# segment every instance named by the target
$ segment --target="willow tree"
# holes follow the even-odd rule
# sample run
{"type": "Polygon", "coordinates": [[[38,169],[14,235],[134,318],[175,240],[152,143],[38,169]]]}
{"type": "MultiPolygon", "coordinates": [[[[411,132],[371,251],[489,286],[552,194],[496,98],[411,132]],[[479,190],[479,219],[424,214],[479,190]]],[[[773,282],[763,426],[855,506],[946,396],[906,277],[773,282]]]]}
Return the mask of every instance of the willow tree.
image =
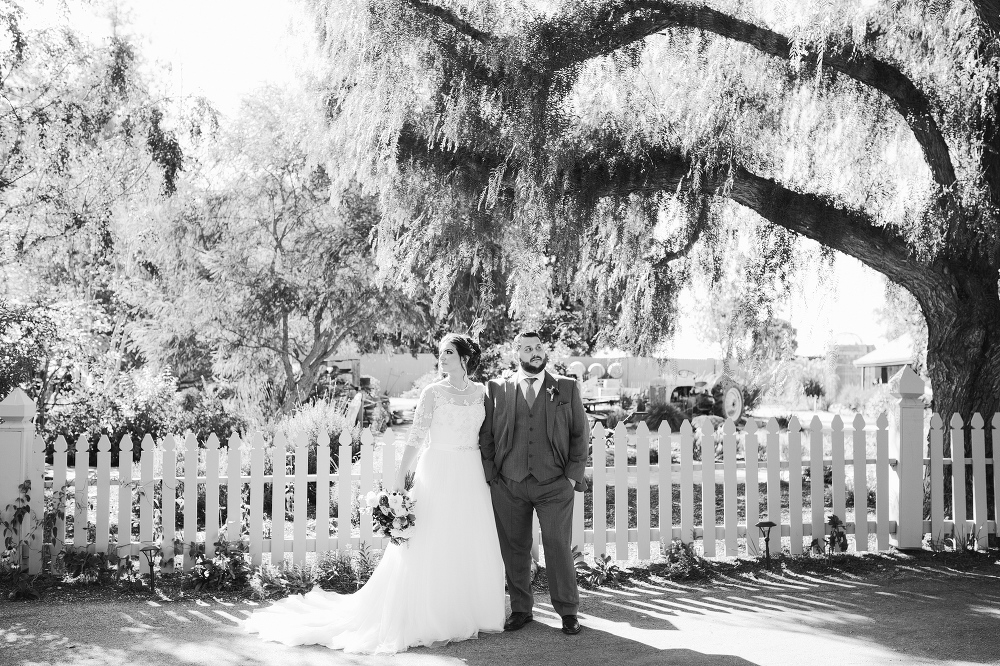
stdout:
{"type": "Polygon", "coordinates": [[[123,210],[149,195],[170,195],[184,163],[178,141],[164,120],[164,101],[154,95],[147,65],[134,44],[118,34],[100,43],[77,31],[72,20],[86,13],[79,3],[68,3],[56,17],[46,20],[43,8],[6,3],[0,9],[0,290],[22,300],[111,300],[113,220],[123,210]]]}
{"type": "Polygon", "coordinates": [[[224,379],[249,397],[289,411],[310,397],[328,362],[347,344],[365,350],[367,341],[391,334],[402,335],[424,323],[410,303],[374,282],[369,236],[378,219],[372,202],[353,190],[342,192],[338,205],[330,205],[330,182],[325,166],[314,157],[317,126],[322,127],[322,116],[311,99],[296,88],[263,87],[244,101],[236,118],[226,120],[207,107],[195,114],[198,129],[185,149],[189,159],[172,198],[155,200],[122,223],[120,261],[128,277],[122,291],[139,316],[131,331],[146,359],[175,368],[192,357],[212,355],[208,378],[224,379]]]}
{"type": "Polygon", "coordinates": [[[605,323],[614,340],[643,352],[671,333],[678,290],[701,256],[718,265],[735,230],[752,228],[768,259],[763,282],[789,275],[801,237],[857,259],[914,295],[928,324],[928,368],[939,412],[992,413],[1000,409],[1000,314],[997,204],[1000,197],[997,54],[1000,25],[994,2],[964,0],[825,3],[717,0],[706,5],[650,0],[376,0],[314,0],[329,68],[330,148],[348,160],[342,178],[359,178],[382,194],[383,215],[378,242],[385,266],[407,268],[431,258],[443,283],[462,266],[511,266],[520,302],[529,303],[539,291],[574,290],[612,317],[605,323]]]}

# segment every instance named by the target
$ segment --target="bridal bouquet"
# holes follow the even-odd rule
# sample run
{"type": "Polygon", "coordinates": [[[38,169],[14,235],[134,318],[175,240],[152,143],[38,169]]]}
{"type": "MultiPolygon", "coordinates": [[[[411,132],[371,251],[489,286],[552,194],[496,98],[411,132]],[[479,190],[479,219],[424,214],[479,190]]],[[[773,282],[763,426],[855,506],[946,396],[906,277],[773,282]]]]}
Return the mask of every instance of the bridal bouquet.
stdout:
{"type": "Polygon", "coordinates": [[[368,493],[365,499],[368,511],[372,512],[373,529],[376,535],[390,539],[393,544],[398,545],[406,543],[411,535],[415,522],[415,517],[413,513],[414,501],[406,491],[392,492],[381,489],[368,493]]]}

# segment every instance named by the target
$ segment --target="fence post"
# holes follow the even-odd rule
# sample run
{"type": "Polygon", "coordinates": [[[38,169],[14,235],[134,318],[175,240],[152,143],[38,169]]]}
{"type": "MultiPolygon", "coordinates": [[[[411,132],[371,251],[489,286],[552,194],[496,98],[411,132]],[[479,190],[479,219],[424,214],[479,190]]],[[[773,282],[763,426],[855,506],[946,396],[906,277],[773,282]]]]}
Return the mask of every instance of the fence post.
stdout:
{"type": "Polygon", "coordinates": [[[894,432],[889,443],[891,457],[898,461],[890,476],[889,515],[896,523],[896,532],[892,543],[899,549],[918,549],[922,547],[923,535],[923,462],[926,437],[924,430],[924,405],[921,399],[926,383],[906,364],[890,381],[891,395],[899,400],[898,407],[894,415],[894,432]]]}
{"type": "Polygon", "coordinates": [[[32,420],[35,415],[35,404],[21,388],[15,388],[0,404],[0,417],[3,421],[0,425],[0,510],[17,497],[18,487],[28,476],[34,440],[34,427],[32,420]]]}
{"type": "MultiPolygon", "coordinates": [[[[15,388],[0,404],[0,444],[0,517],[7,518],[6,507],[18,497],[18,486],[28,478],[30,473],[35,433],[33,421],[35,414],[35,404],[21,388],[15,388]]],[[[32,492],[42,492],[43,488],[33,488],[32,492]]],[[[0,532],[0,543],[2,543],[2,532],[0,532]]],[[[25,529],[29,525],[26,518],[25,529]]]]}

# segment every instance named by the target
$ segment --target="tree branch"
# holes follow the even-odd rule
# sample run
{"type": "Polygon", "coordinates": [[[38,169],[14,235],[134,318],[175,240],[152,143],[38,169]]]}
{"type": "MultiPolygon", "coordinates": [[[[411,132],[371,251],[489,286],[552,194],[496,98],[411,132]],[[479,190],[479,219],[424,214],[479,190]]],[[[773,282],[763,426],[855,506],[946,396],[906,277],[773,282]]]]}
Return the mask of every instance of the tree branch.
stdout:
{"type": "MultiPolygon", "coordinates": [[[[609,0],[606,11],[595,15],[589,26],[581,32],[572,14],[556,19],[552,34],[548,37],[550,66],[559,69],[601,56],[670,28],[693,28],[744,43],[768,55],[789,61],[794,57],[792,40],[777,32],[734,17],[706,6],[660,0],[609,0]],[[609,22],[608,17],[621,16],[609,22]]],[[[897,67],[856,49],[850,44],[837,49],[820,53],[811,48],[800,56],[803,63],[828,67],[886,95],[911,129],[922,150],[936,183],[948,189],[957,181],[948,146],[933,114],[927,96],[897,67]]],[[[998,0],[980,0],[980,4],[998,4],[998,0]]]]}
{"type": "Polygon", "coordinates": [[[459,33],[467,36],[483,45],[489,45],[493,39],[492,35],[475,27],[452,11],[426,0],[401,0],[417,12],[434,18],[449,25],[459,33]]]}
{"type": "MultiPolygon", "coordinates": [[[[740,166],[720,168],[702,173],[700,194],[726,197],[753,210],[766,220],[857,259],[912,292],[919,299],[943,292],[951,293],[955,283],[952,277],[913,258],[906,237],[889,227],[881,226],[865,213],[843,207],[820,195],[794,191],[771,179],[760,176],[740,166]]],[[[596,147],[578,154],[552,179],[564,188],[557,194],[576,198],[584,206],[593,207],[601,198],[676,191],[692,173],[694,161],[676,149],[648,145],[632,156],[612,139],[594,137],[583,144],[596,147]]],[[[447,151],[431,146],[412,132],[403,132],[400,142],[400,157],[449,176],[453,185],[471,193],[486,187],[492,171],[506,159],[503,155],[461,147],[447,151]]],[[[508,188],[512,190],[522,165],[509,163],[505,178],[508,188]]],[[[693,237],[687,240],[692,245],[698,239],[693,237]]]]}
{"type": "Polygon", "coordinates": [[[976,10],[979,17],[994,36],[1000,36],[1000,0],[972,0],[972,4],[976,10]]]}
{"type": "Polygon", "coordinates": [[[657,265],[664,265],[681,258],[685,257],[689,254],[708,227],[708,220],[706,215],[700,213],[699,217],[688,233],[682,245],[675,250],[665,251],[663,255],[657,259],[657,265]]]}

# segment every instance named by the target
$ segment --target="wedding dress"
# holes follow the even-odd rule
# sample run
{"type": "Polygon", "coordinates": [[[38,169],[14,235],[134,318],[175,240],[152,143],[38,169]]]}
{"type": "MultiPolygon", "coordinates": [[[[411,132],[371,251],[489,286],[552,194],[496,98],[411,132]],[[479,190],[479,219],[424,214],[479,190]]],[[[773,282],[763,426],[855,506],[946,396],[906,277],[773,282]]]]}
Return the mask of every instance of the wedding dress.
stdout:
{"type": "Polygon", "coordinates": [[[450,392],[447,385],[431,384],[420,395],[407,445],[425,447],[417,464],[411,494],[416,502],[414,532],[406,545],[389,545],[368,582],[354,594],[344,595],[315,588],[307,594],[291,596],[255,613],[245,622],[245,628],[263,638],[288,645],[317,644],[352,653],[392,654],[414,646],[438,645],[477,637],[479,632],[502,632],[505,616],[504,574],[489,489],[486,483],[478,445],[479,428],[485,417],[483,386],[467,396],[450,392]]]}

